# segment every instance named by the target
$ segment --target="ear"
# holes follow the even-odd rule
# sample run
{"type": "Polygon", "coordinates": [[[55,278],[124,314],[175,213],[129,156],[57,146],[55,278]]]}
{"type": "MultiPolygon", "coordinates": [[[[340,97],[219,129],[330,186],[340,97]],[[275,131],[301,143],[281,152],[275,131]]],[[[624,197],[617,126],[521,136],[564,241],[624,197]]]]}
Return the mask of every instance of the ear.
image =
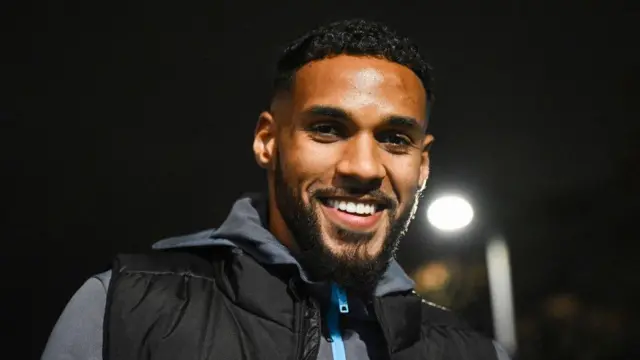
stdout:
{"type": "Polygon", "coordinates": [[[434,138],[431,134],[427,134],[423,142],[423,149],[421,155],[421,159],[419,179],[419,186],[422,190],[426,185],[429,176],[430,166],[430,152],[431,146],[434,142],[434,138]]]}
{"type": "Polygon", "coordinates": [[[259,116],[254,135],[253,149],[256,161],[260,167],[270,170],[274,163],[276,126],[273,116],[270,112],[264,111],[259,116]]]}

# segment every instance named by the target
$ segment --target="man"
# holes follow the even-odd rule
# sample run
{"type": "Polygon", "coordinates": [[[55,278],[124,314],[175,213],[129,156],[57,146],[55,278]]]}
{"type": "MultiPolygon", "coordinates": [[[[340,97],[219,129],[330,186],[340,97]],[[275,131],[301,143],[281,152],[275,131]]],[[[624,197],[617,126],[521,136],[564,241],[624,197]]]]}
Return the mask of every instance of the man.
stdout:
{"type": "Polygon", "coordinates": [[[217,229],[157,242],[152,253],[118,256],[112,270],[87,281],[68,304],[52,333],[42,359],[434,359],[504,359],[504,355],[492,342],[473,332],[447,311],[424,302],[413,291],[413,284],[394,259],[395,248],[413,217],[429,173],[429,148],[434,138],[426,132],[432,98],[430,69],[410,40],[400,37],[383,25],[359,20],[336,22],[312,31],[289,46],[279,61],[270,109],[259,115],[253,145],[256,161],[267,172],[268,192],[263,196],[246,196],[235,203],[226,221],[217,229]]]}

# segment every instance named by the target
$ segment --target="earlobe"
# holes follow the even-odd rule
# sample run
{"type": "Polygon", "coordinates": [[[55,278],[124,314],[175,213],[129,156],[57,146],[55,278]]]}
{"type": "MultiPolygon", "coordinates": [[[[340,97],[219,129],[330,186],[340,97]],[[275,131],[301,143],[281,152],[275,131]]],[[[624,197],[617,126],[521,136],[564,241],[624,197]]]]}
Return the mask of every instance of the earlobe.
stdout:
{"type": "Polygon", "coordinates": [[[274,161],[272,161],[275,148],[275,122],[273,116],[270,112],[266,111],[260,114],[254,134],[253,148],[256,161],[259,166],[265,169],[269,169],[274,161]]]}

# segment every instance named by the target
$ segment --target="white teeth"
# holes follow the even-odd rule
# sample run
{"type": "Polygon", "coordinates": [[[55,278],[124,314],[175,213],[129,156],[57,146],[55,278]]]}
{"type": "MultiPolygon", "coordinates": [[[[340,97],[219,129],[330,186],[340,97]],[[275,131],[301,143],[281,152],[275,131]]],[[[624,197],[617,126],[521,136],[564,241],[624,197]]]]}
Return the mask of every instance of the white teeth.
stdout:
{"type": "Polygon", "coordinates": [[[328,200],[328,205],[332,207],[336,208],[349,213],[365,215],[373,215],[376,211],[376,207],[374,204],[370,204],[351,202],[342,201],[334,200],[328,200]]]}
{"type": "Polygon", "coordinates": [[[346,211],[350,213],[357,213],[356,210],[357,207],[355,203],[351,202],[350,201],[347,205],[347,207],[346,211]]]}

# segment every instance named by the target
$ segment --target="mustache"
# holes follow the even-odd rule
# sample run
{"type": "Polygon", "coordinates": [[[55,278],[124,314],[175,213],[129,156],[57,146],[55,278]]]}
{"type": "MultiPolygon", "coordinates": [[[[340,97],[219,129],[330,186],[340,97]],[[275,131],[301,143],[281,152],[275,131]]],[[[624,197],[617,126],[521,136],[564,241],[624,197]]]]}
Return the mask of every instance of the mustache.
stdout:
{"type": "Polygon", "coordinates": [[[362,198],[366,197],[367,199],[372,200],[382,205],[386,208],[391,210],[395,210],[397,206],[397,201],[382,191],[377,189],[366,192],[361,192],[355,193],[346,189],[336,188],[318,188],[320,189],[315,189],[309,194],[313,198],[319,198],[342,197],[362,198]]]}

